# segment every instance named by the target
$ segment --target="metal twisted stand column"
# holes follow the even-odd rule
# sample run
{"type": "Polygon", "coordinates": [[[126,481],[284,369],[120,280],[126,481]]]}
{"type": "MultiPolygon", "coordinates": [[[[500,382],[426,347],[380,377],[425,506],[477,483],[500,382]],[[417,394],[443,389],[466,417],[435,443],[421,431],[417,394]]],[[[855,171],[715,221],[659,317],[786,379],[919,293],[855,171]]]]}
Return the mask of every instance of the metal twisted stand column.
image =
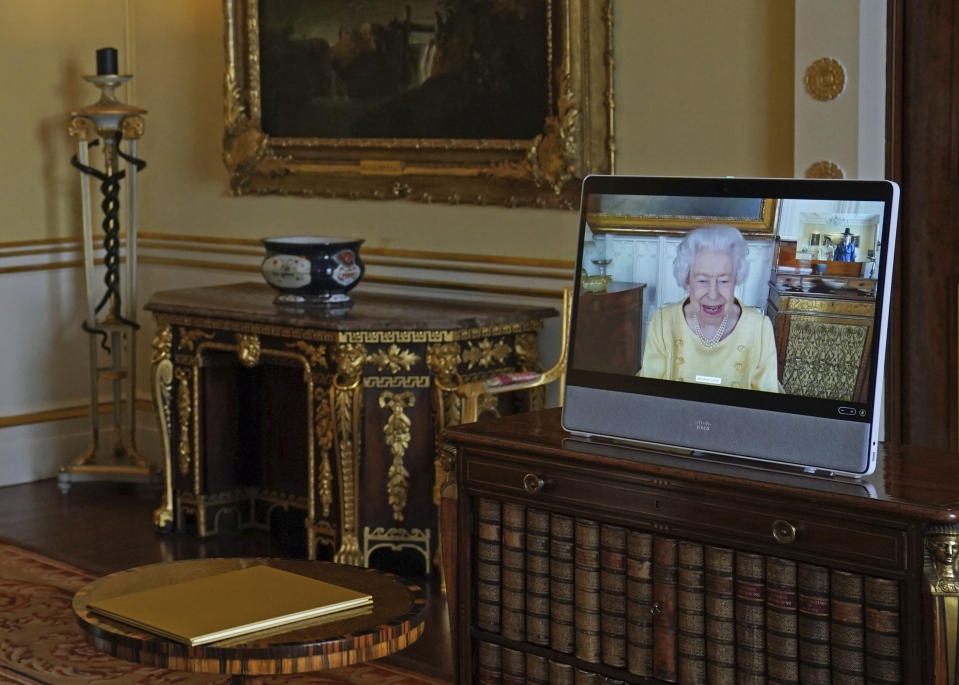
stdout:
{"type": "Polygon", "coordinates": [[[82,210],[85,282],[87,309],[83,329],[89,334],[91,442],[87,450],[60,471],[58,478],[61,491],[67,492],[73,482],[89,480],[158,481],[158,472],[137,452],[135,435],[136,421],[136,302],[136,176],[146,164],[136,157],[136,144],[143,131],[142,109],[120,103],[114,95],[115,88],[132,78],[127,75],[99,74],[83,77],[102,90],[101,98],[96,104],[70,113],[69,134],[78,140],[78,154],[70,161],[81,173],[82,210]],[[103,288],[97,286],[90,177],[100,180],[104,260],[103,288]],[[101,454],[100,435],[100,382],[109,383],[111,395],[111,410],[115,440],[107,454],[101,454]],[[123,204],[126,223],[126,269],[121,268],[120,213],[123,204]],[[102,171],[90,164],[90,149],[99,144],[102,150],[102,171]],[[120,202],[120,180],[125,182],[124,202],[120,202]],[[125,139],[127,153],[120,148],[125,139]],[[101,365],[101,357],[109,361],[101,365]]]}

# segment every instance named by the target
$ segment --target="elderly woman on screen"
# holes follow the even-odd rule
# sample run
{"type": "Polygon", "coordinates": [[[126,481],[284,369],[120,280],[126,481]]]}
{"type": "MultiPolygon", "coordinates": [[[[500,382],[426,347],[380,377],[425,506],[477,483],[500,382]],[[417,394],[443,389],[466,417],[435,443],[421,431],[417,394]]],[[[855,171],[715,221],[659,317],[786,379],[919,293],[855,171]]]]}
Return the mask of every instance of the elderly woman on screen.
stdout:
{"type": "Polygon", "coordinates": [[[688,233],[679,246],[673,265],[673,273],[677,283],[688,292],[685,300],[663,306],[653,314],[647,333],[639,376],[781,393],[777,375],[777,356],[771,322],[757,309],[743,306],[734,296],[735,286],[744,281],[748,272],[746,242],[739,230],[726,224],[698,228],[688,233]]]}

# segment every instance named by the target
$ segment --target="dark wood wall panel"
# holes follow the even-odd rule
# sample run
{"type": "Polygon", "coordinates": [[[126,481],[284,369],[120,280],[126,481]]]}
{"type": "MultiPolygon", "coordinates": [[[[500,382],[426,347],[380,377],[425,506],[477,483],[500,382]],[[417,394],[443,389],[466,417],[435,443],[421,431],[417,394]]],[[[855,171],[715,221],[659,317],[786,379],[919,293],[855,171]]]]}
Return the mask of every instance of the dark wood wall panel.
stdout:
{"type": "Polygon", "coordinates": [[[893,321],[899,332],[893,341],[890,392],[889,439],[956,450],[959,445],[957,418],[957,337],[957,318],[959,274],[959,110],[959,32],[959,0],[925,0],[921,2],[894,1],[891,6],[891,104],[893,145],[889,161],[890,176],[898,177],[903,189],[897,282],[899,291],[893,321]],[[894,75],[901,64],[901,79],[897,84],[894,75]],[[901,112],[901,121],[895,121],[897,107],[901,112]]]}

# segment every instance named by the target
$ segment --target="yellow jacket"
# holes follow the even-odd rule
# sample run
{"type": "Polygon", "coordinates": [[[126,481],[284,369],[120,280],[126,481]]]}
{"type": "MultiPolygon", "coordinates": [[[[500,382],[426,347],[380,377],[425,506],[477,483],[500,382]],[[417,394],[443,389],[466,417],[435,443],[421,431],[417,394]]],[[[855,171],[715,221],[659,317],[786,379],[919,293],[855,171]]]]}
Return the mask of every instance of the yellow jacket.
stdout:
{"type": "Polygon", "coordinates": [[[777,356],[772,324],[758,309],[740,305],[742,312],[733,332],[711,349],[707,349],[688,325],[683,314],[683,301],[664,306],[654,313],[648,329],[639,376],[775,392],[782,392],[777,375],[777,356]]]}

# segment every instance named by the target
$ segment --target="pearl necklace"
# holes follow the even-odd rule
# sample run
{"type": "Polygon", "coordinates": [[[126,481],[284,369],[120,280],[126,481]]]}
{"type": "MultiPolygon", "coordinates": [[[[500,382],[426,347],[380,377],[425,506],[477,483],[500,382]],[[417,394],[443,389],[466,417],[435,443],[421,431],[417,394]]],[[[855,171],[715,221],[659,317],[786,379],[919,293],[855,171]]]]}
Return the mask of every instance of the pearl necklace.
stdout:
{"type": "Polygon", "coordinates": [[[722,339],[725,332],[729,316],[726,312],[717,330],[711,339],[707,339],[702,331],[701,326],[696,313],[692,314],[694,326],[694,331],[701,341],[705,348],[711,349],[717,345],[722,339]]]}

